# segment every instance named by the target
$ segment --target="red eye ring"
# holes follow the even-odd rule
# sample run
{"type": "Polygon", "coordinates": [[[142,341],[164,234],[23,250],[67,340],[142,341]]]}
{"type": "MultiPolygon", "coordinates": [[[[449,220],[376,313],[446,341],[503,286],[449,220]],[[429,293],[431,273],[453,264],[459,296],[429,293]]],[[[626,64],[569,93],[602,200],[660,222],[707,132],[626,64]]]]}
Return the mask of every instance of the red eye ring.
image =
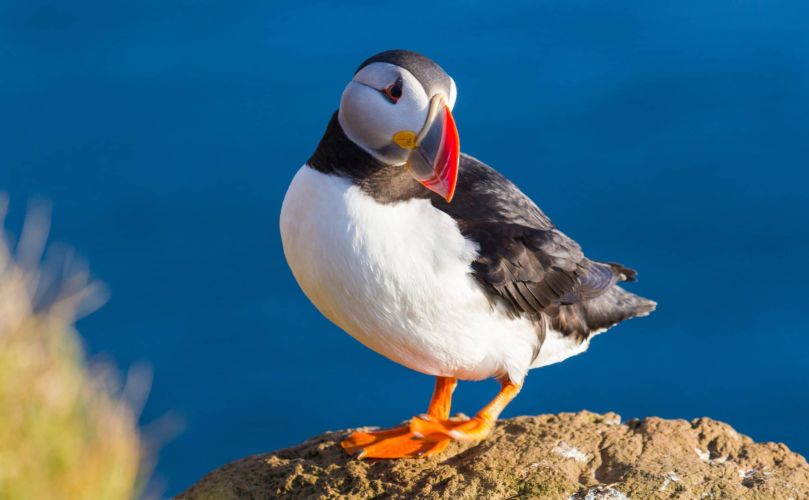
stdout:
{"type": "Polygon", "coordinates": [[[402,96],[402,91],[403,83],[401,77],[393,83],[387,86],[383,91],[385,95],[391,102],[395,104],[402,96]]]}

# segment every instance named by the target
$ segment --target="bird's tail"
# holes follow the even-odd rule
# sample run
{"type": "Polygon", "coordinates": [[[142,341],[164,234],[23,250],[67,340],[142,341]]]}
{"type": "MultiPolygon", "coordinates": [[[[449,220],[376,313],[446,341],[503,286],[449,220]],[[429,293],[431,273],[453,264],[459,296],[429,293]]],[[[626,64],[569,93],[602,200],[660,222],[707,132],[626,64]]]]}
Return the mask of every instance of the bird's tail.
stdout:
{"type": "Polygon", "coordinates": [[[619,263],[613,262],[600,262],[600,263],[608,265],[612,270],[619,278],[619,281],[627,281],[632,282],[636,281],[637,271],[633,269],[626,267],[619,263]]]}

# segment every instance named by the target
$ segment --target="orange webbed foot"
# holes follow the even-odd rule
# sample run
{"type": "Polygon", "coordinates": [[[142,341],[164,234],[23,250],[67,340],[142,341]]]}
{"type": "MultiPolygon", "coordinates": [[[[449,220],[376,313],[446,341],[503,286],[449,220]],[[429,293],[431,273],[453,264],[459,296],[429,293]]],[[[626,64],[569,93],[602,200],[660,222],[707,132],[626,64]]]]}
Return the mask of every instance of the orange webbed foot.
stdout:
{"type": "Polygon", "coordinates": [[[411,432],[409,424],[393,428],[377,431],[355,431],[346,439],[342,441],[341,445],[346,452],[361,459],[369,458],[382,459],[409,458],[426,457],[443,451],[452,439],[445,437],[436,440],[426,439],[422,436],[411,432]]]}
{"type": "Polygon", "coordinates": [[[468,442],[479,442],[490,434],[501,411],[519,392],[520,386],[507,380],[502,382],[501,390],[496,397],[471,419],[464,417],[449,418],[451,396],[456,384],[455,378],[438,377],[435,390],[427,414],[415,417],[408,424],[385,430],[367,432],[358,430],[341,442],[341,446],[350,454],[355,455],[359,458],[372,458],[385,459],[422,457],[432,455],[443,451],[451,441],[468,442]]]}
{"type": "Polygon", "coordinates": [[[481,416],[477,416],[471,419],[467,418],[453,418],[443,421],[432,418],[428,415],[422,415],[411,420],[410,427],[411,432],[430,440],[450,439],[461,442],[475,442],[480,441],[486,438],[494,427],[494,421],[488,418],[481,416]]]}

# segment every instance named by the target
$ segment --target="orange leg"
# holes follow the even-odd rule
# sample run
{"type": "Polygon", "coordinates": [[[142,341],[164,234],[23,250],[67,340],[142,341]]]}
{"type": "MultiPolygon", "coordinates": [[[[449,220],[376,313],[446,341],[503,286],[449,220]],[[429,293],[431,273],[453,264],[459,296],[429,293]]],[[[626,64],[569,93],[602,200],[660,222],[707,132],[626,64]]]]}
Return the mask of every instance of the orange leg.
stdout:
{"type": "Polygon", "coordinates": [[[521,387],[509,381],[503,383],[500,391],[494,399],[482,409],[478,413],[475,417],[468,421],[452,427],[447,434],[452,438],[459,441],[479,441],[485,438],[492,430],[496,421],[500,414],[505,408],[517,395],[520,391],[521,387]]]}
{"type": "Polygon", "coordinates": [[[445,420],[449,418],[451,407],[452,396],[457,384],[457,379],[445,377],[437,377],[434,391],[427,413],[430,417],[441,420],[445,420]]]}
{"type": "Polygon", "coordinates": [[[435,390],[427,414],[412,419],[409,424],[390,429],[371,432],[356,431],[340,444],[350,454],[356,454],[358,458],[395,458],[428,456],[444,450],[451,440],[466,442],[480,441],[490,433],[499,415],[520,391],[520,386],[508,381],[502,383],[501,389],[497,396],[471,419],[465,420],[449,419],[451,397],[457,383],[455,378],[438,377],[435,390]]]}
{"type": "Polygon", "coordinates": [[[516,396],[521,387],[509,381],[502,383],[500,391],[494,399],[478,412],[476,416],[466,421],[426,419],[417,417],[412,420],[410,426],[411,431],[418,435],[424,436],[426,440],[438,440],[442,438],[449,438],[462,442],[473,442],[482,440],[491,432],[498,417],[503,410],[516,396]]]}
{"type": "MultiPolygon", "coordinates": [[[[397,458],[427,456],[437,453],[446,448],[451,438],[445,435],[438,436],[438,439],[424,439],[422,435],[412,432],[409,425],[403,425],[394,428],[371,432],[355,431],[348,438],[341,442],[341,446],[350,454],[355,454],[359,458],[397,458]]],[[[426,416],[430,421],[445,421],[449,418],[452,394],[457,384],[457,379],[446,377],[437,377],[435,389],[426,416]]]]}

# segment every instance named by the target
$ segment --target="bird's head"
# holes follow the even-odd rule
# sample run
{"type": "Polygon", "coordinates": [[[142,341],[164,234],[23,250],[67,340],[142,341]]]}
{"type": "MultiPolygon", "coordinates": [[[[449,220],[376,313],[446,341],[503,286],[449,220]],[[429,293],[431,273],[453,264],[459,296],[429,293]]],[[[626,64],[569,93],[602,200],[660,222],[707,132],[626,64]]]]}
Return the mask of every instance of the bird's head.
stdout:
{"type": "Polygon", "coordinates": [[[343,92],[338,115],[339,124],[349,139],[378,160],[388,165],[400,165],[408,170],[415,179],[450,202],[457,180],[460,151],[458,132],[451,112],[456,98],[456,87],[452,78],[432,60],[414,52],[399,50],[392,50],[377,54],[362,63],[343,92]]]}

